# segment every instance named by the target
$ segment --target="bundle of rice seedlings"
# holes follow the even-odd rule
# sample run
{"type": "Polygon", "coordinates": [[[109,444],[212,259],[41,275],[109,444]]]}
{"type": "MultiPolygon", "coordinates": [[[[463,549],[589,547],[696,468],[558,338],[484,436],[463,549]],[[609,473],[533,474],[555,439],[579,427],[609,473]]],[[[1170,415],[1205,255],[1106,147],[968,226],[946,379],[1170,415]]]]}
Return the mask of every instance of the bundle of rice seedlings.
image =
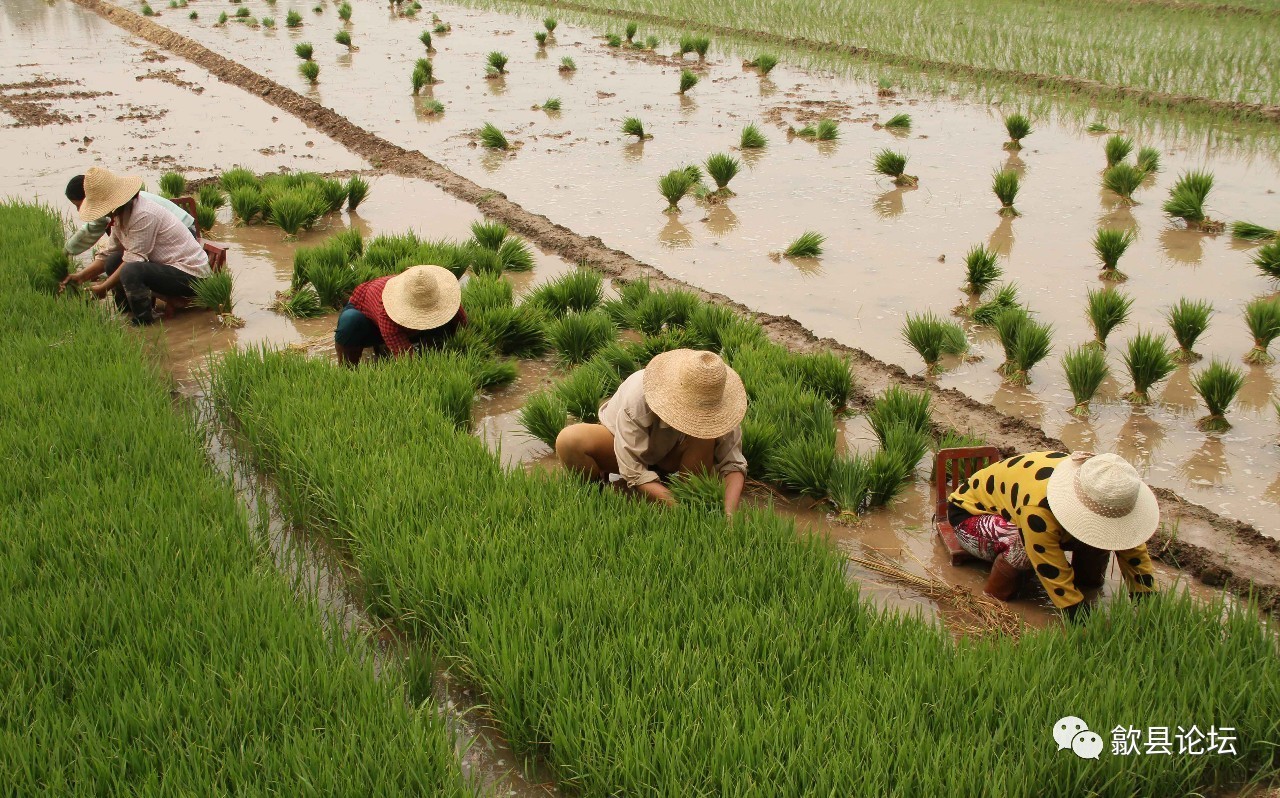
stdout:
{"type": "Polygon", "coordinates": [[[553,33],[557,26],[557,21],[555,18],[547,16],[543,21],[544,26],[548,33],[553,33]]]}
{"type": "Polygon", "coordinates": [[[905,154],[887,149],[882,149],[875,154],[873,161],[874,170],[878,173],[893,178],[895,186],[917,186],[918,178],[904,173],[908,158],[905,154]]]}
{"type": "Polygon", "coordinates": [[[260,180],[254,173],[247,169],[240,167],[235,167],[222,173],[218,181],[221,188],[229,193],[239,188],[252,187],[256,189],[260,187],[260,180]]]}
{"type": "Polygon", "coordinates": [[[891,130],[898,130],[905,131],[910,130],[912,122],[910,114],[905,113],[900,113],[893,116],[882,124],[883,127],[891,130]]]}
{"type": "Polygon", "coordinates": [[[1101,289],[1089,289],[1087,293],[1087,314],[1094,331],[1095,339],[1090,345],[1100,350],[1105,349],[1107,337],[1114,329],[1127,321],[1132,307],[1134,303],[1134,299],[1117,290],[1101,289]]]}
{"type": "Polygon", "coordinates": [[[551,97],[544,101],[539,107],[546,112],[560,112],[562,109],[562,104],[560,98],[556,97],[551,97]]]}
{"type": "Polygon", "coordinates": [[[499,51],[492,51],[487,55],[486,62],[486,73],[489,75],[502,75],[506,74],[505,68],[508,62],[508,57],[503,53],[499,51]]]}
{"type": "Polygon", "coordinates": [[[1015,354],[1018,344],[1018,340],[1024,330],[1032,321],[1029,312],[1021,305],[999,311],[993,319],[992,325],[1001,344],[1005,358],[997,368],[997,372],[1006,377],[1012,373],[1015,367],[1015,354]]]}
{"type": "Polygon", "coordinates": [[[283,192],[271,198],[266,208],[267,220],[272,224],[281,228],[288,236],[293,237],[304,228],[308,228],[321,216],[328,205],[327,199],[321,193],[308,189],[298,189],[283,192]]]}
{"type": "Polygon", "coordinates": [[[525,358],[541,356],[551,346],[545,328],[545,319],[537,309],[523,305],[516,307],[503,307],[493,308],[481,314],[475,319],[469,319],[469,327],[474,327],[476,336],[494,350],[505,355],[525,358]]]}
{"type": "Polygon", "coordinates": [[[1268,352],[1269,344],[1280,335],[1280,299],[1262,297],[1249,302],[1245,309],[1245,320],[1254,340],[1254,347],[1245,356],[1245,362],[1252,364],[1270,364],[1275,360],[1268,352]]]}
{"type": "Polygon", "coordinates": [[[1030,318],[1018,331],[1011,355],[1011,366],[1006,374],[1006,381],[1015,385],[1028,385],[1031,381],[1029,374],[1032,368],[1048,356],[1052,350],[1052,326],[1030,318]]]}
{"type": "Polygon", "coordinates": [[[301,14],[295,10],[290,9],[286,15],[286,25],[290,28],[297,28],[303,26],[303,19],[301,14]]]}
{"type": "Polygon", "coordinates": [[[678,202],[686,196],[695,183],[686,169],[674,169],[659,179],[658,184],[659,191],[668,202],[666,212],[673,213],[679,211],[678,202]]]}
{"type": "Polygon", "coordinates": [[[181,196],[186,192],[186,179],[182,174],[174,172],[167,172],[160,177],[159,182],[162,195],[169,198],[181,196]]]}
{"type": "Polygon", "coordinates": [[[509,236],[509,228],[503,223],[498,221],[487,220],[473,222],[470,227],[473,241],[476,245],[495,252],[509,236]]]}
{"type": "Polygon", "coordinates": [[[1102,183],[1104,188],[1118,195],[1126,206],[1137,204],[1132,195],[1141,185],[1146,178],[1148,173],[1138,167],[1122,162],[1106,169],[1103,174],[1102,183]]]}
{"type": "Polygon", "coordinates": [[[331,237],[326,243],[327,244],[341,250],[349,260],[353,260],[364,252],[364,242],[361,232],[353,227],[338,233],[331,237]]]}
{"type": "Polygon", "coordinates": [[[1147,332],[1141,332],[1129,340],[1124,357],[1124,363],[1134,384],[1134,390],[1126,397],[1135,404],[1149,404],[1149,391],[1152,386],[1166,378],[1175,370],[1176,366],[1168,350],[1165,336],[1147,332]]]}
{"type": "Polygon", "coordinates": [[[692,38],[692,50],[698,54],[700,60],[705,60],[708,53],[711,41],[709,37],[701,36],[696,36],[692,38]]]}
{"type": "Polygon", "coordinates": [[[873,454],[868,463],[869,488],[867,498],[867,509],[883,506],[893,501],[913,478],[918,463],[928,450],[930,441],[928,435],[903,424],[895,424],[887,428],[881,448],[873,454]]]}
{"type": "Polygon", "coordinates": [[[684,94],[696,86],[700,79],[698,75],[689,69],[683,69],[679,79],[679,94],[684,94]]]}
{"type": "Polygon", "coordinates": [[[987,445],[987,441],[979,436],[961,432],[952,428],[946,428],[934,443],[932,448],[935,452],[951,448],[967,448],[987,445]]]}
{"type": "Polygon", "coordinates": [[[603,278],[599,273],[589,269],[577,269],[533,289],[525,298],[524,305],[539,309],[552,317],[558,317],[572,311],[586,312],[600,305],[603,297],[603,278]]]}
{"type": "Polygon", "coordinates": [[[638,30],[638,24],[633,21],[626,23],[625,32],[626,39],[629,43],[633,41],[638,30]]]}
{"type": "Polygon", "coordinates": [[[203,233],[211,229],[217,223],[217,209],[198,203],[195,216],[198,229],[203,233]]]}
{"type": "Polygon", "coordinates": [[[1004,118],[1004,124],[1010,140],[1004,144],[1004,148],[1010,150],[1021,150],[1021,140],[1032,133],[1032,127],[1029,118],[1022,114],[1016,113],[1004,118]]]}
{"type": "Polygon", "coordinates": [[[427,52],[433,52],[434,50],[432,43],[432,36],[431,31],[424,29],[419,35],[419,41],[423,44],[424,48],[427,52]]]}
{"type": "Polygon", "coordinates": [[[361,281],[361,275],[349,266],[333,258],[313,258],[306,266],[305,274],[306,280],[314,289],[322,304],[330,308],[339,309],[345,305],[355,288],[361,281]]]}
{"type": "Polygon", "coordinates": [[[764,53],[757,56],[754,60],[750,61],[747,65],[758,69],[761,76],[768,75],[778,63],[777,57],[771,54],[764,53]]]}
{"type": "Polygon", "coordinates": [[[311,184],[318,189],[325,199],[326,207],[326,212],[333,213],[339,211],[347,200],[347,185],[340,180],[322,180],[311,184]]]}
{"type": "Polygon", "coordinates": [[[496,252],[497,258],[501,266],[502,270],[514,272],[528,272],[533,270],[535,263],[533,254],[527,243],[521,238],[513,236],[503,241],[496,252]]]}
{"type": "Polygon", "coordinates": [[[756,124],[747,124],[743,129],[740,138],[739,147],[744,150],[753,150],[762,149],[767,146],[767,139],[756,124]]]}
{"type": "Polygon", "coordinates": [[[342,30],[335,33],[335,42],[350,49],[353,49],[352,37],[350,31],[342,30]]]}
{"type": "Polygon", "coordinates": [[[651,139],[652,135],[646,133],[641,119],[637,117],[628,117],[623,120],[621,130],[624,135],[634,136],[641,140],[651,139]]]}
{"type": "Polygon", "coordinates": [[[607,315],[599,311],[590,311],[583,313],[570,312],[548,324],[547,331],[552,346],[556,351],[560,362],[567,366],[575,366],[589,359],[600,349],[607,344],[617,339],[617,329],[607,315]]]}
{"type": "Polygon", "coordinates": [[[462,306],[470,316],[482,314],[494,308],[512,307],[514,303],[513,284],[499,276],[485,275],[474,275],[462,286],[462,306]]]}
{"type": "Polygon", "coordinates": [[[678,40],[678,53],[682,56],[694,50],[694,37],[690,34],[682,34],[678,40]]]}
{"type": "Polygon", "coordinates": [[[1201,334],[1206,330],[1213,312],[1212,304],[1203,300],[1191,300],[1182,297],[1167,313],[1166,318],[1180,348],[1173,353],[1173,360],[1178,363],[1188,363],[1200,360],[1201,356],[1193,351],[1193,347],[1201,334]]]}
{"type": "Polygon", "coordinates": [[[565,56],[561,60],[558,70],[562,73],[564,73],[576,71],[576,65],[574,61],[571,57],[565,56]]]}
{"type": "Polygon", "coordinates": [[[913,392],[898,386],[893,386],[886,390],[881,396],[874,400],[871,408],[867,413],[867,419],[880,444],[885,445],[887,431],[892,427],[901,425],[926,437],[931,428],[930,395],[926,392],[913,392]]]}
{"type": "Polygon", "coordinates": [[[586,364],[574,370],[565,378],[556,384],[553,390],[566,409],[569,415],[585,423],[598,423],[598,408],[608,396],[610,378],[606,370],[596,364],[586,364]]]}
{"type": "Polygon", "coordinates": [[[416,62],[411,74],[412,93],[416,95],[426,86],[432,85],[434,82],[432,62],[426,58],[418,58],[416,62]]]}
{"type": "Polygon", "coordinates": [[[792,242],[782,253],[784,257],[793,258],[815,258],[821,256],[823,252],[823,246],[826,240],[825,235],[814,231],[805,231],[792,242]]]}
{"type": "Polygon", "coordinates": [[[215,25],[220,26],[225,25],[229,18],[226,11],[222,11],[219,15],[215,25]]]}
{"type": "Polygon", "coordinates": [[[1277,231],[1253,223],[1236,221],[1232,223],[1230,227],[1232,235],[1237,238],[1253,241],[1265,241],[1277,239],[1278,235],[1277,231]]]}
{"type": "Polygon", "coordinates": [[[235,17],[239,20],[250,19],[251,14],[250,10],[246,7],[243,7],[236,10],[235,17]]]}
{"type": "Polygon", "coordinates": [[[680,472],[671,476],[668,487],[677,503],[682,506],[687,506],[703,512],[712,513],[722,513],[724,509],[725,487],[724,479],[718,474],[700,471],[692,473],[680,472]]]}
{"type": "Polygon", "coordinates": [[[905,322],[901,333],[903,339],[921,356],[925,363],[927,376],[932,376],[940,372],[939,360],[943,354],[961,354],[968,349],[968,343],[963,329],[955,323],[941,319],[930,310],[920,314],[907,313],[905,322]]]}
{"type": "Polygon", "coordinates": [[[346,195],[346,203],[348,211],[355,211],[368,195],[370,188],[370,184],[358,175],[353,175],[346,183],[344,187],[346,195]]]}
{"type": "Polygon", "coordinates": [[[1263,275],[1280,282],[1280,241],[1274,241],[1263,246],[1256,252],[1252,262],[1260,271],[1263,275]]]}
{"type": "Polygon", "coordinates": [[[194,293],[192,304],[222,313],[230,314],[233,310],[233,278],[229,270],[224,269],[213,273],[208,276],[193,281],[192,286],[194,293]]]}
{"type": "Polygon", "coordinates": [[[315,289],[310,284],[286,293],[279,294],[272,306],[273,310],[291,318],[313,318],[325,314],[325,307],[315,289]]]}
{"type": "Polygon", "coordinates": [[[965,290],[972,295],[981,295],[1004,274],[998,263],[998,254],[979,243],[971,247],[965,254],[966,275],[965,290]]]}
{"type": "Polygon", "coordinates": [[[304,60],[311,60],[314,53],[314,47],[309,43],[303,42],[295,45],[295,54],[300,58],[304,60]]]}
{"type": "Polygon", "coordinates": [[[344,22],[349,22],[352,14],[352,8],[349,2],[345,2],[345,0],[338,7],[337,13],[340,19],[344,22]]]}
{"type": "Polygon", "coordinates": [[[1109,374],[1109,368],[1104,353],[1096,347],[1085,345],[1069,350],[1063,358],[1062,363],[1067,382],[1075,403],[1070,412],[1078,416],[1087,416],[1090,411],[1089,404],[1104,380],[1109,374]]]}
{"type": "Polygon", "coordinates": [[[451,23],[438,22],[433,26],[432,32],[437,35],[450,33],[451,29],[451,23]]]}
{"type": "Polygon", "coordinates": [[[783,489],[793,491],[801,495],[822,499],[827,495],[832,465],[835,459],[835,446],[827,440],[805,437],[782,441],[775,451],[771,453],[766,465],[766,478],[783,489]]]}
{"type": "Polygon", "coordinates": [[[975,324],[984,325],[991,325],[998,314],[1005,310],[1020,307],[1017,284],[1011,281],[1010,283],[1002,284],[988,299],[968,313],[969,317],[975,324]]]}
{"type": "Polygon", "coordinates": [[[645,45],[645,49],[652,51],[652,50],[656,50],[660,43],[658,38],[653,35],[646,36],[645,45]]]}
{"type": "Polygon", "coordinates": [[[1138,169],[1148,175],[1153,174],[1160,170],[1161,162],[1161,158],[1159,150],[1154,147],[1149,146],[1145,146],[1139,149],[1136,160],[1138,169]]]}
{"type": "Polygon", "coordinates": [[[467,270],[470,269],[472,274],[478,276],[499,276],[505,271],[504,266],[497,252],[473,245],[468,245],[466,253],[467,270]]]}
{"type": "Polygon", "coordinates": [[[196,193],[197,204],[207,207],[216,211],[225,205],[227,200],[226,196],[216,183],[206,183],[199,188],[196,193]]]}
{"type": "Polygon", "coordinates": [[[552,391],[538,391],[529,396],[517,416],[519,422],[529,435],[539,440],[554,451],[557,437],[568,423],[567,410],[563,401],[552,391]]]}
{"type": "Polygon", "coordinates": [[[275,27],[275,19],[270,16],[261,18],[260,23],[261,26],[268,29],[271,29],[275,27]]]}
{"type": "Polygon", "coordinates": [[[622,42],[622,38],[616,34],[609,34],[606,38],[607,45],[611,47],[621,47],[622,42]]]}
{"type": "Polygon", "coordinates": [[[804,138],[811,138],[818,141],[836,141],[839,137],[839,128],[838,123],[830,119],[821,119],[814,125],[810,125],[806,126],[796,133],[804,138]]]}
{"type": "Polygon", "coordinates": [[[142,15],[147,17],[154,16],[155,12],[153,8],[145,1],[142,6],[141,11],[142,15]]]}
{"type": "Polygon", "coordinates": [[[1108,138],[1104,145],[1104,150],[1107,162],[1107,167],[1113,167],[1125,160],[1134,149],[1134,142],[1132,138],[1117,134],[1108,138]]]}
{"type": "Polygon", "coordinates": [[[317,62],[313,61],[304,61],[299,67],[299,71],[304,78],[307,79],[310,84],[315,85],[318,81],[318,76],[320,72],[320,68],[317,62]]]}
{"type": "Polygon", "coordinates": [[[1000,214],[1006,216],[1017,216],[1021,214],[1013,206],[1020,187],[1020,179],[1017,172],[1009,169],[1000,169],[993,172],[992,187],[993,192],[1001,202],[1000,214]]]}
{"type": "Polygon", "coordinates": [[[483,146],[490,149],[505,150],[509,149],[509,143],[502,131],[491,123],[487,122],[478,130],[478,135],[483,146]]]}
{"type": "Polygon", "coordinates": [[[1240,370],[1215,358],[1210,364],[1193,376],[1192,381],[1193,386],[1208,408],[1209,415],[1197,420],[1197,426],[1200,430],[1208,432],[1226,432],[1231,426],[1224,415],[1243,386],[1245,377],[1240,370]]]}
{"type": "Polygon", "coordinates": [[[701,303],[695,295],[687,291],[679,290],[653,291],[638,302],[629,317],[637,330],[648,336],[658,335],[666,329],[683,328],[701,303]]]}
{"type": "Polygon", "coordinates": [[[445,107],[443,103],[433,98],[429,98],[421,101],[419,107],[424,116],[436,116],[445,112],[445,107]]]}
{"type": "Polygon", "coordinates": [[[1181,176],[1170,191],[1170,196],[1163,206],[1163,211],[1171,217],[1183,219],[1189,227],[1204,227],[1206,222],[1205,203],[1214,181],[1212,174],[1202,171],[1190,171],[1181,176]]]}
{"type": "Polygon", "coordinates": [[[1127,275],[1117,269],[1118,262],[1121,257],[1137,237],[1132,229],[1120,230],[1101,228],[1096,231],[1093,246],[1095,253],[1104,268],[1098,277],[1104,280],[1112,282],[1122,282],[1127,280],[1127,275]]]}
{"type": "Polygon", "coordinates": [[[835,458],[830,467],[827,483],[827,496],[841,517],[855,518],[861,514],[866,504],[871,489],[870,458],[855,454],[847,458],[835,458]]]}
{"type": "Polygon", "coordinates": [[[708,157],[705,163],[707,174],[712,178],[716,185],[716,196],[728,196],[734,193],[728,188],[728,184],[739,171],[741,164],[737,159],[723,153],[717,153],[708,157]]]}
{"type": "Polygon", "coordinates": [[[263,199],[260,190],[252,185],[246,185],[229,191],[229,200],[233,214],[242,224],[251,224],[253,220],[263,209],[263,199]]]}

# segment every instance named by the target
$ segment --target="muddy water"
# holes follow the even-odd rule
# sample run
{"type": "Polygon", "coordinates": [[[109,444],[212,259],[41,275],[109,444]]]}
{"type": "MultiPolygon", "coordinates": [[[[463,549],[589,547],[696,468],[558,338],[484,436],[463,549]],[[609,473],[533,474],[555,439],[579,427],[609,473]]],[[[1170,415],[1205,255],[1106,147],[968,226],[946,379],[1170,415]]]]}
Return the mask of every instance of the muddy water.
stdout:
{"type": "Polygon", "coordinates": [[[879,98],[868,84],[781,66],[763,81],[736,61],[712,59],[699,85],[686,97],[675,95],[676,60],[636,56],[607,48],[588,31],[563,24],[542,58],[532,41],[535,19],[447,6],[433,7],[454,29],[436,37],[434,96],[448,107],[442,117],[423,117],[408,89],[408,72],[423,49],[415,38],[431,18],[394,19],[385,8],[359,7],[349,28],[360,50],[348,54],[331,40],[339,24],[329,7],[297,31],[266,31],[233,24],[216,29],[169,12],[159,21],[203,41],[212,41],[254,69],[300,90],[293,42],[311,40],[324,71],[313,96],[374,132],[423,152],[584,234],[594,234],[681,279],[734,297],[761,311],[791,315],[813,330],[915,370],[921,363],[897,336],[906,310],[947,311],[961,301],[962,253],[973,243],[986,243],[1004,253],[1002,264],[1032,308],[1055,327],[1056,354],[1033,371],[1030,390],[1003,387],[994,371],[999,346],[982,339],[983,362],[957,367],[940,380],[1012,414],[1033,420],[1072,446],[1117,451],[1137,461],[1152,482],[1176,489],[1192,500],[1280,535],[1280,506],[1273,490],[1280,454],[1273,408],[1275,368],[1251,368],[1228,435],[1210,438],[1193,429],[1199,410],[1185,368],[1156,393],[1157,405],[1137,412],[1118,399],[1128,380],[1121,377],[1087,423],[1066,414],[1070,400],[1055,355],[1091,337],[1083,312],[1085,291],[1100,284],[1089,242],[1098,225],[1136,228],[1139,238],[1120,265],[1132,279],[1122,288],[1137,299],[1132,321],[1114,334],[1112,369],[1123,371],[1117,349],[1138,328],[1164,328],[1163,311],[1181,296],[1209,299],[1219,312],[1197,350],[1236,362],[1251,343],[1239,313],[1246,300],[1272,290],[1248,262],[1251,249],[1229,239],[1178,230],[1159,210],[1169,185],[1183,169],[1208,167],[1218,178],[1210,203],[1213,216],[1277,224],[1274,189],[1280,169],[1266,154],[1222,154],[1207,143],[1152,136],[1139,142],[1160,148],[1165,168],[1127,210],[1099,189],[1103,139],[1042,117],[1020,155],[1005,153],[999,109],[920,97],[879,98]],[[719,208],[684,200],[681,214],[668,216],[653,184],[660,173],[735,145],[742,124],[759,121],[771,142],[731,184],[739,194],[719,208]],[[921,187],[902,191],[870,175],[870,155],[886,145],[906,151],[921,187]],[[1000,218],[988,186],[992,169],[1017,168],[1024,178],[1017,220],[1000,218]],[[826,257],[806,264],[766,258],[804,229],[817,229],[829,237],[826,257]],[[822,114],[842,120],[841,141],[816,146],[784,132],[822,114]],[[474,146],[470,131],[490,120],[521,145],[515,155],[494,155],[474,146]],[[635,145],[616,132],[624,115],[640,115],[655,138],[635,145]],[[483,79],[484,55],[494,48],[509,54],[508,76],[498,82],[483,79]],[[913,116],[913,132],[898,137],[871,124],[903,110],[913,116]],[[565,110],[553,115],[530,109],[552,95],[560,97],[565,110]],[[567,76],[555,68],[563,55],[574,57],[579,70],[567,76]]]}

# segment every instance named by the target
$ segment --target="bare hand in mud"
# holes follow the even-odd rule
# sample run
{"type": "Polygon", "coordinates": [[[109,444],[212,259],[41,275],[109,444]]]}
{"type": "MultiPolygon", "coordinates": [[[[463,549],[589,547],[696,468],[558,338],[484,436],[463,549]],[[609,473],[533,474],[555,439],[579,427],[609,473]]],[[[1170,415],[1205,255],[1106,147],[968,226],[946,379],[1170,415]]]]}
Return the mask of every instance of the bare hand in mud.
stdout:
{"type": "Polygon", "coordinates": [[[102,282],[96,283],[90,286],[89,289],[98,299],[104,298],[108,290],[104,281],[102,282]]]}

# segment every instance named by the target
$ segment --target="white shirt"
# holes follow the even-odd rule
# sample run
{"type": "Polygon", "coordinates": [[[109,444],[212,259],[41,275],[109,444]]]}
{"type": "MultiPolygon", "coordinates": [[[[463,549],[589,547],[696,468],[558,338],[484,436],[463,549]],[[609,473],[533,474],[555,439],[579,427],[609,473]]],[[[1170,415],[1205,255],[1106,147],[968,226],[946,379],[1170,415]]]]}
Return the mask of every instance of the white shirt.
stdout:
{"type": "Polygon", "coordinates": [[[206,277],[211,274],[207,254],[182,223],[157,203],[140,195],[133,203],[131,211],[125,224],[114,223],[107,253],[124,252],[123,263],[147,261],[169,265],[196,277],[206,277]]]}

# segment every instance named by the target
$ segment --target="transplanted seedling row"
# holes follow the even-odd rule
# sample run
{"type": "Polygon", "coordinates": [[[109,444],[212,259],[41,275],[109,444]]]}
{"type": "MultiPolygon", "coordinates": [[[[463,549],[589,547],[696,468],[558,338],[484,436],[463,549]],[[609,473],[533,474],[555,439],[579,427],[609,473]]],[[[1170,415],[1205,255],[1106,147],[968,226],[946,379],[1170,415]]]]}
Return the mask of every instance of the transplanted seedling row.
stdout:
{"type": "Polygon", "coordinates": [[[235,168],[222,173],[217,184],[227,194],[233,215],[240,224],[266,223],[279,227],[290,237],[295,237],[301,230],[309,229],[323,216],[340,211],[345,206],[351,212],[368,196],[369,184],[362,177],[354,176],[345,181],[326,178],[315,173],[276,174],[256,175],[247,169],[235,168]]]}

